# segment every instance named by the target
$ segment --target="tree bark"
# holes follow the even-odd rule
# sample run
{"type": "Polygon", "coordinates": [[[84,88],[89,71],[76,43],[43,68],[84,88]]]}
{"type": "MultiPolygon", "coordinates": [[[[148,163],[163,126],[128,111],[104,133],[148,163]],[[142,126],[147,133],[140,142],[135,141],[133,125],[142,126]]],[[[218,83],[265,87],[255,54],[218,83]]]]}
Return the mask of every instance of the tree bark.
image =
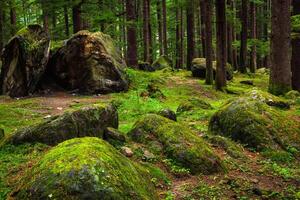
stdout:
{"type": "Polygon", "coordinates": [[[14,3],[11,3],[10,8],[10,17],[11,31],[11,35],[14,35],[16,32],[16,27],[17,29],[16,24],[17,24],[16,9],[14,3]]]}
{"type": "Polygon", "coordinates": [[[227,59],[226,38],[227,40],[226,31],[226,1],[224,0],[216,0],[216,25],[217,31],[216,29],[217,35],[216,33],[217,45],[217,61],[216,74],[216,78],[215,82],[217,91],[218,90],[223,90],[226,85],[226,67],[227,59]]]}
{"type": "MultiPolygon", "coordinates": [[[[228,49],[227,47],[228,63],[231,63],[229,64],[233,65],[233,51],[232,47],[233,35],[233,26],[232,21],[228,21],[227,24],[227,45],[228,49]]],[[[227,3],[228,7],[231,8],[232,8],[232,0],[228,0],[227,3]]]]}
{"type": "Polygon", "coordinates": [[[251,2],[250,6],[251,14],[251,38],[253,41],[252,47],[251,50],[250,67],[250,72],[254,74],[257,68],[257,54],[256,41],[257,37],[256,34],[257,30],[256,25],[256,6],[254,2],[251,2]]]}
{"type": "Polygon", "coordinates": [[[73,6],[72,10],[73,20],[73,33],[77,33],[78,31],[82,30],[82,26],[81,13],[81,6],[82,2],[78,4],[73,6]]]}
{"type": "Polygon", "coordinates": [[[69,19],[68,8],[65,4],[64,9],[64,14],[65,28],[65,33],[68,38],[70,34],[69,27],[69,19]]]}
{"type": "Polygon", "coordinates": [[[163,53],[164,55],[168,55],[168,47],[167,32],[167,17],[166,4],[166,0],[162,0],[162,12],[163,22],[162,27],[163,31],[162,29],[163,37],[163,47],[164,51],[163,53]]]}
{"type": "Polygon", "coordinates": [[[0,58],[1,56],[4,42],[4,38],[3,33],[4,35],[3,28],[3,22],[4,24],[3,17],[3,11],[4,13],[3,7],[1,2],[0,5],[0,58]]]}
{"type": "Polygon", "coordinates": [[[137,68],[138,66],[137,46],[136,27],[136,17],[135,2],[131,0],[126,0],[126,8],[127,28],[127,64],[132,67],[137,68]]]}
{"type": "Polygon", "coordinates": [[[158,34],[159,44],[160,54],[161,56],[164,55],[163,39],[162,21],[162,11],[161,0],[157,0],[157,14],[158,30],[158,34]]]}
{"type": "Polygon", "coordinates": [[[194,0],[188,0],[186,8],[187,26],[187,69],[190,70],[192,65],[192,60],[194,59],[195,53],[195,48],[194,29],[194,0]]]}
{"type": "Polygon", "coordinates": [[[205,45],[206,49],[205,50],[206,56],[205,54],[206,60],[206,84],[213,84],[213,69],[212,46],[212,2],[209,0],[204,0],[202,6],[204,7],[205,13],[204,17],[205,25],[205,36],[206,34],[205,45]]]}
{"type": "MultiPolygon", "coordinates": [[[[292,57],[291,61],[292,69],[292,87],[294,90],[298,90],[300,92],[300,51],[300,40],[299,35],[300,37],[300,32],[296,32],[293,34],[297,37],[293,37],[292,40],[292,57]]],[[[299,15],[300,13],[300,0],[293,0],[293,15],[299,15]]]]}
{"type": "Polygon", "coordinates": [[[290,1],[284,0],[272,0],[272,14],[271,21],[272,25],[271,32],[271,67],[269,91],[273,94],[278,95],[283,95],[291,89],[291,60],[290,53],[291,37],[290,39],[291,31],[291,24],[290,1]]]}
{"type": "Polygon", "coordinates": [[[150,29],[149,9],[149,0],[143,0],[143,31],[144,49],[144,61],[147,62],[151,63],[150,48],[150,32],[149,27],[150,29]]]}
{"type": "Polygon", "coordinates": [[[248,0],[242,0],[242,6],[241,10],[242,14],[242,20],[241,18],[242,23],[241,40],[240,61],[239,71],[242,73],[246,73],[247,71],[247,47],[248,29],[248,0]]]}
{"type": "Polygon", "coordinates": [[[205,9],[204,1],[206,0],[200,0],[200,10],[201,14],[200,12],[201,24],[201,35],[202,51],[202,56],[203,54],[205,58],[206,56],[206,54],[205,49],[206,49],[205,45],[206,41],[205,32],[205,21],[204,16],[207,11],[205,9]]]}

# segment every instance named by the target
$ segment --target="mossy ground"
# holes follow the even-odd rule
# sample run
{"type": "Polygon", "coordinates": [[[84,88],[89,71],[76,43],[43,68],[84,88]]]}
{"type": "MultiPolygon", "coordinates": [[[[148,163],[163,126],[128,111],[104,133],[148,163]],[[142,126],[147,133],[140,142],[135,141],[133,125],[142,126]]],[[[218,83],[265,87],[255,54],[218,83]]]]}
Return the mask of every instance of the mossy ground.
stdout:
{"type": "MultiPolygon", "coordinates": [[[[0,128],[4,128],[5,132],[9,134],[18,128],[36,123],[48,115],[61,114],[64,110],[77,109],[87,104],[113,101],[118,108],[120,124],[120,130],[125,133],[129,131],[138,118],[147,113],[156,113],[164,108],[169,108],[175,112],[179,105],[186,102],[190,97],[196,97],[204,100],[211,104],[212,109],[199,109],[184,113],[178,116],[178,121],[187,125],[200,135],[207,135],[208,124],[211,117],[220,107],[230,99],[245,95],[255,88],[264,91],[268,91],[268,75],[263,73],[241,75],[236,73],[233,80],[228,82],[227,93],[215,91],[213,87],[205,84],[204,80],[192,78],[190,72],[183,71],[175,72],[164,70],[150,73],[128,69],[127,72],[131,81],[129,92],[89,97],[81,97],[69,95],[63,97],[59,95],[50,102],[38,97],[29,99],[9,100],[5,97],[0,97],[0,128]],[[157,82],[166,99],[159,99],[144,97],[140,95],[151,81],[157,82]],[[250,80],[254,81],[254,86],[239,84],[244,80],[250,80]]],[[[183,169],[168,161],[164,162],[165,158],[160,156],[149,161],[154,168],[152,171],[157,177],[153,179],[162,199],[213,199],[260,199],[264,197],[271,199],[295,199],[299,198],[300,162],[295,157],[284,154],[270,152],[265,154],[250,151],[245,148],[241,148],[242,157],[231,156],[227,149],[236,149],[232,147],[222,147],[211,142],[212,148],[224,161],[229,172],[223,174],[192,176],[183,169]],[[184,176],[176,176],[167,168],[171,168],[184,176]]],[[[47,146],[35,151],[36,147],[24,145],[16,147],[6,146],[0,147],[0,161],[1,165],[0,178],[0,199],[5,197],[11,190],[8,182],[18,179],[25,165],[41,157],[47,146]]],[[[300,121],[300,100],[295,99],[290,110],[282,110],[281,114],[285,116],[286,120],[295,120],[300,121]]],[[[148,148],[135,143],[129,140],[126,145],[134,150],[133,160],[139,161],[144,159],[143,151],[148,148]]],[[[283,97],[278,97],[283,100],[290,100],[283,97]]]]}

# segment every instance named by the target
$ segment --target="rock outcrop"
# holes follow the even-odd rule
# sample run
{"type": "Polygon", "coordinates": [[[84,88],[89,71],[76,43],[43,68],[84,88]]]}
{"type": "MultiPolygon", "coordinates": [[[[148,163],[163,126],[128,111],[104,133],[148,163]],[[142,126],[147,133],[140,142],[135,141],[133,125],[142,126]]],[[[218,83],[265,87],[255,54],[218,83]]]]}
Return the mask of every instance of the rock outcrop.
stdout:
{"type": "Polygon", "coordinates": [[[2,59],[2,66],[0,78],[0,94],[8,95],[12,97],[20,97],[29,95],[35,92],[37,88],[39,82],[41,78],[44,74],[49,57],[50,43],[50,38],[40,25],[30,25],[29,26],[19,31],[8,43],[4,48],[2,59]]]}
{"type": "Polygon", "coordinates": [[[173,121],[161,116],[153,114],[150,114],[145,116],[141,119],[136,122],[133,129],[128,133],[129,135],[134,141],[145,144],[149,144],[154,141],[158,141],[163,147],[163,153],[169,158],[174,160],[177,164],[186,168],[190,170],[192,174],[198,174],[200,173],[209,174],[222,171],[224,170],[223,165],[219,157],[214,153],[210,147],[201,137],[197,135],[191,130],[185,126],[179,123],[173,121]]]}
{"type": "Polygon", "coordinates": [[[16,145],[24,143],[42,143],[50,145],[55,145],[66,140],[73,138],[90,136],[95,137],[103,138],[104,133],[106,132],[106,128],[109,127],[118,128],[118,115],[116,110],[112,105],[104,106],[95,106],[97,105],[88,107],[72,112],[68,112],[60,116],[49,119],[45,122],[43,122],[34,126],[28,127],[20,130],[11,135],[8,139],[8,142],[16,145]]]}
{"type": "Polygon", "coordinates": [[[91,33],[87,31],[80,31],[72,37],[54,54],[49,63],[47,69],[47,76],[51,77],[61,86],[67,90],[76,90],[80,93],[85,93],[89,94],[118,92],[123,91],[128,89],[128,82],[124,70],[126,66],[125,62],[122,58],[120,53],[115,46],[110,36],[102,33],[101,32],[91,33]]]}
{"type": "Polygon", "coordinates": [[[126,200],[130,199],[135,200],[145,199],[146,200],[154,200],[158,198],[151,180],[151,176],[146,169],[128,159],[106,142],[98,138],[86,137],[84,138],[77,138],[66,141],[51,149],[32,169],[27,171],[17,185],[14,192],[9,197],[13,199],[64,199],[68,200],[79,199],[91,199],[100,200],[105,199],[126,200]]]}
{"type": "MultiPolygon", "coordinates": [[[[203,78],[203,80],[206,76],[206,59],[204,58],[196,58],[192,61],[192,65],[191,69],[193,77],[203,78]]],[[[233,78],[233,70],[232,66],[228,63],[227,62],[226,73],[226,79],[228,80],[232,80],[233,78]]],[[[216,61],[213,61],[213,73],[215,79],[216,71],[216,61]]]]}

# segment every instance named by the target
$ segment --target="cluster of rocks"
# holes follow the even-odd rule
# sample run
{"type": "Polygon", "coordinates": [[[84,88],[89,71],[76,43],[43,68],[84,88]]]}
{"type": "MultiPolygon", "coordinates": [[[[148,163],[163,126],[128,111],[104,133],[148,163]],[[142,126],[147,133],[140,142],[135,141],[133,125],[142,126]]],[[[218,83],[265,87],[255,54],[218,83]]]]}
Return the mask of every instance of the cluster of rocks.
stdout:
{"type": "Polygon", "coordinates": [[[31,25],[19,31],[9,42],[4,48],[2,58],[2,66],[0,78],[0,94],[8,95],[12,97],[20,97],[30,95],[40,90],[52,88],[54,86],[70,91],[76,91],[80,93],[98,94],[123,91],[128,89],[128,81],[124,71],[126,67],[125,61],[122,59],[121,54],[114,45],[112,39],[107,35],[100,32],[92,33],[85,31],[78,32],[65,42],[50,55],[50,50],[51,42],[49,37],[40,25],[31,25]]]}

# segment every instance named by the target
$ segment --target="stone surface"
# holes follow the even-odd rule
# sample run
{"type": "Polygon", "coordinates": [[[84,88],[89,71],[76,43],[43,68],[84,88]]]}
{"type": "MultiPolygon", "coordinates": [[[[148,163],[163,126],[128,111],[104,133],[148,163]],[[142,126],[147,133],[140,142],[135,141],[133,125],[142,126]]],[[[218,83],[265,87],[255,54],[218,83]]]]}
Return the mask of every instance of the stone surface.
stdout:
{"type": "Polygon", "coordinates": [[[25,174],[17,185],[14,192],[10,196],[11,199],[16,199],[20,200],[27,199],[64,199],[68,200],[79,199],[90,199],[101,200],[105,199],[120,200],[138,200],[142,199],[149,200],[154,200],[158,198],[151,180],[151,176],[145,168],[125,157],[110,145],[106,142],[98,138],[84,137],[86,138],[77,138],[66,141],[53,148],[25,174]]]}
{"type": "MultiPolygon", "coordinates": [[[[192,61],[192,65],[191,69],[193,77],[203,78],[203,80],[206,76],[206,59],[204,58],[196,58],[192,61]]],[[[232,80],[233,78],[233,70],[232,66],[228,63],[226,69],[226,79],[228,80],[232,80]]],[[[216,61],[213,61],[213,73],[215,79],[216,71],[216,61]]]]}
{"type": "Polygon", "coordinates": [[[60,48],[57,51],[52,57],[47,67],[47,75],[49,76],[62,87],[67,90],[76,90],[80,93],[97,94],[116,92],[124,91],[128,89],[128,82],[124,70],[126,66],[125,62],[121,56],[121,54],[114,45],[113,41],[110,36],[102,33],[101,32],[91,33],[87,31],[80,31],[74,35],[60,48]]]}
{"type": "Polygon", "coordinates": [[[37,125],[22,129],[16,132],[9,138],[8,137],[8,142],[15,144],[30,143],[37,143],[35,142],[44,143],[50,145],[55,145],[66,140],[73,138],[80,137],[93,136],[97,137],[102,138],[107,127],[111,127],[118,128],[118,114],[116,110],[113,106],[109,105],[105,106],[96,105],[88,107],[72,112],[68,112],[62,115],[48,120],[37,125]]]}
{"type": "Polygon", "coordinates": [[[121,148],[121,153],[127,157],[132,157],[134,153],[133,152],[129,147],[124,147],[126,146],[122,147],[121,148]]]}
{"type": "Polygon", "coordinates": [[[160,111],[159,112],[158,114],[171,120],[176,121],[177,121],[177,117],[175,112],[169,109],[164,109],[160,111]]]}
{"type": "Polygon", "coordinates": [[[29,26],[20,30],[8,43],[4,48],[2,59],[2,66],[0,78],[0,94],[8,95],[12,97],[21,97],[26,96],[32,94],[37,90],[38,84],[46,69],[46,65],[48,61],[49,57],[50,45],[50,38],[40,25],[30,25],[29,26]]]}
{"type": "Polygon", "coordinates": [[[210,147],[201,137],[197,135],[191,130],[185,126],[177,122],[173,121],[161,116],[153,114],[150,114],[145,116],[136,122],[132,130],[128,134],[134,141],[145,144],[150,146],[154,141],[161,143],[163,152],[168,158],[173,159],[177,164],[189,169],[193,174],[200,174],[198,173],[210,174],[224,170],[223,165],[221,161],[218,156],[214,153],[210,147]]]}
{"type": "Polygon", "coordinates": [[[152,65],[151,65],[154,70],[160,70],[168,68],[171,69],[172,67],[172,61],[166,56],[161,56],[155,60],[152,65]]]}

